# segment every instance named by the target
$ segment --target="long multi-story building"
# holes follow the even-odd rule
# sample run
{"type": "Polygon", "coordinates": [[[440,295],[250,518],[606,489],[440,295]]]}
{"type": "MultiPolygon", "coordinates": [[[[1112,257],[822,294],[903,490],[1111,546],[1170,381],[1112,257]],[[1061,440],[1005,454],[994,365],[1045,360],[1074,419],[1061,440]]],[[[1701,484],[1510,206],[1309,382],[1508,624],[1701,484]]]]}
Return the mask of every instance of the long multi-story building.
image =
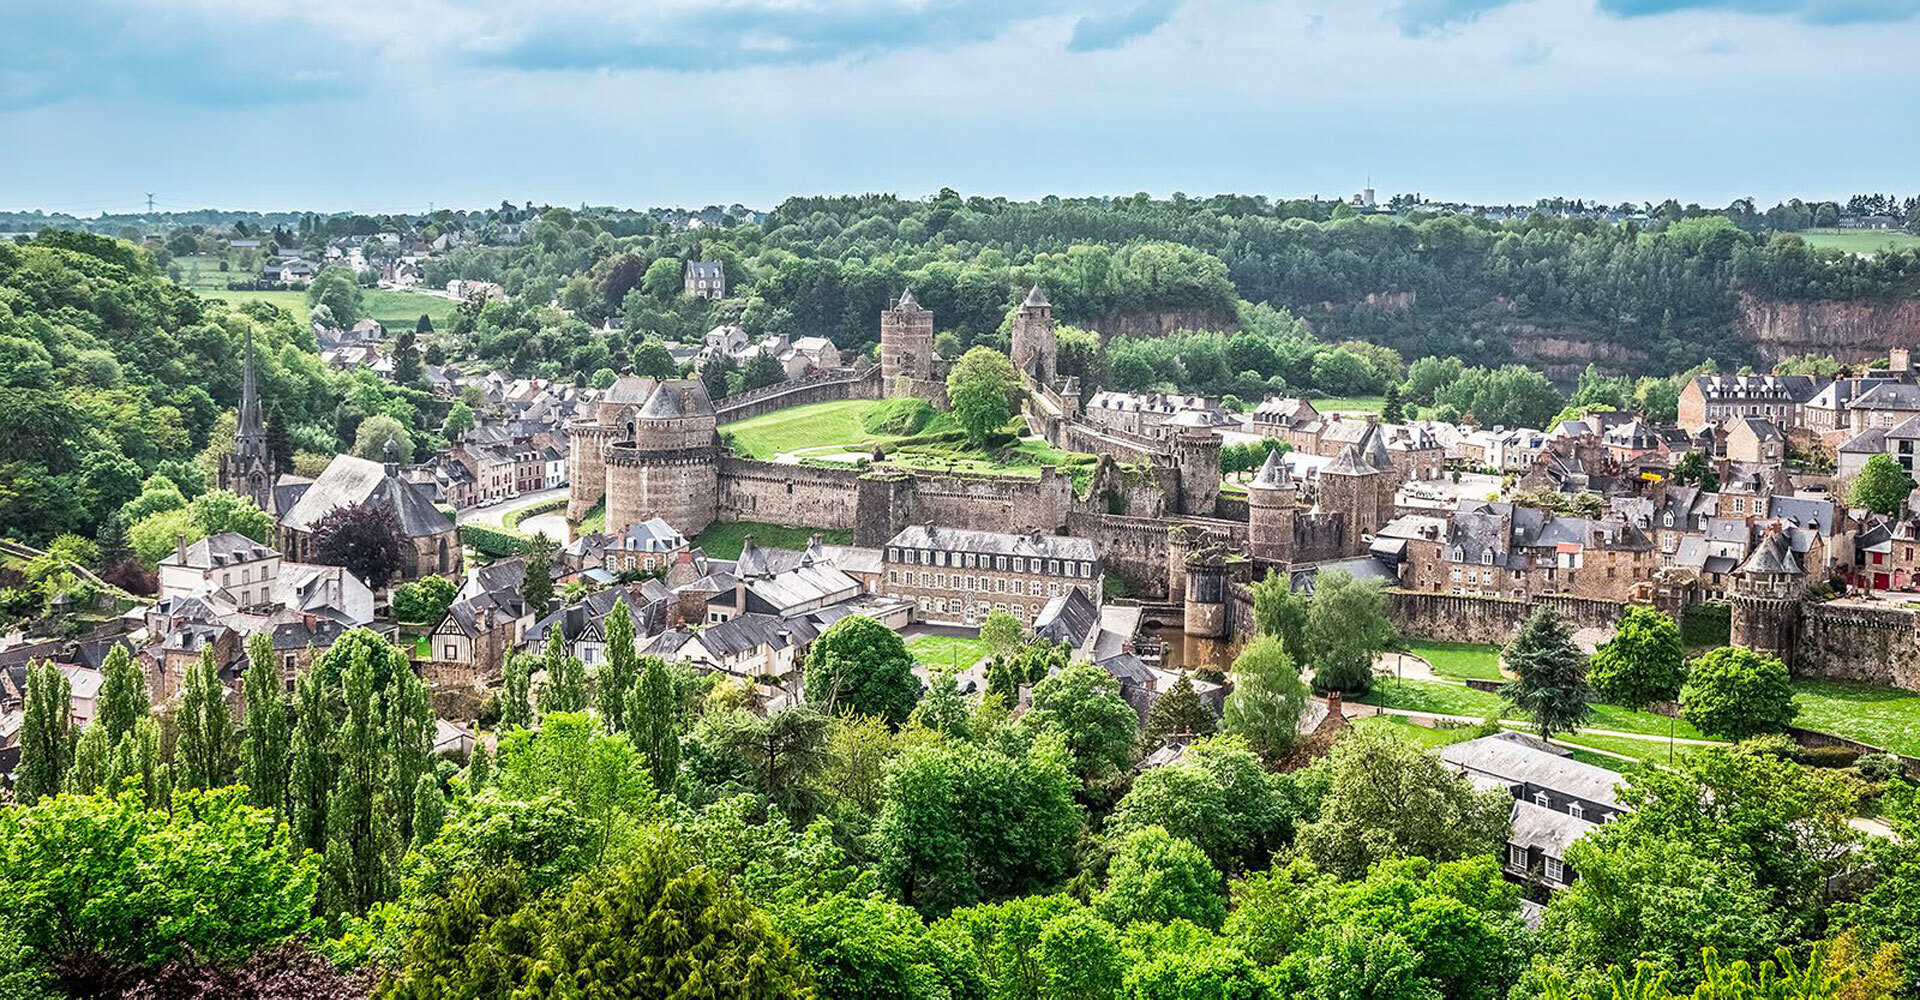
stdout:
{"type": "Polygon", "coordinates": [[[1098,604],[1104,578],[1097,544],[1090,539],[1036,533],[1015,534],[924,525],[908,527],[897,534],[883,547],[883,593],[913,602],[919,618],[978,624],[993,610],[1007,610],[1024,624],[1030,624],[1050,599],[1078,588],[1098,604]]]}

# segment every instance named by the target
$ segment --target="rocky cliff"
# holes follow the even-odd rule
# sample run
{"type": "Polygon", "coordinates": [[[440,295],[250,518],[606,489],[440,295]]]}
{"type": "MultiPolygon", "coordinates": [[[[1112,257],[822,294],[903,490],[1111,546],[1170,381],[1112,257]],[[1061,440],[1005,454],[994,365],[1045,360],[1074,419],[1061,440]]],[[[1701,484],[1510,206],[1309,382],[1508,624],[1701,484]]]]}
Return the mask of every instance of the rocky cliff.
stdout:
{"type": "Polygon", "coordinates": [[[1208,331],[1236,331],[1239,327],[1238,319],[1231,311],[1211,308],[1189,308],[1146,312],[1122,312],[1106,314],[1085,326],[1098,332],[1104,340],[1120,337],[1159,337],[1185,330],[1208,331]]]}
{"type": "Polygon", "coordinates": [[[1857,362],[1884,356],[1890,347],[1920,345],[1920,298],[1825,301],[1782,301],[1743,295],[1740,303],[1741,335],[1753,343],[1763,360],[1772,361],[1788,355],[1805,354],[1831,355],[1844,362],[1857,362]]]}

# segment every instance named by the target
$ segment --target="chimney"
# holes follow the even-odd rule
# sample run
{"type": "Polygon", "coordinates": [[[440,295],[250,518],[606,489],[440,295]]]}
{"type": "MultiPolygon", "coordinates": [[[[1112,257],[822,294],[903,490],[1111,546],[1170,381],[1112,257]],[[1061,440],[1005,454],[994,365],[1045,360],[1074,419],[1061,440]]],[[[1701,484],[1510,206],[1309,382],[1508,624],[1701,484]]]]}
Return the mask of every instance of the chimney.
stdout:
{"type": "Polygon", "coordinates": [[[734,615],[737,617],[745,613],[745,608],[747,589],[744,577],[736,574],[736,581],[734,593],[734,615]]]}
{"type": "Polygon", "coordinates": [[[176,534],[176,558],[179,564],[184,566],[187,562],[186,547],[185,539],[183,534],[176,534]]]}
{"type": "Polygon", "coordinates": [[[1337,717],[1342,716],[1343,710],[1341,692],[1337,689],[1329,691],[1326,697],[1326,703],[1329,717],[1337,717]]]}
{"type": "Polygon", "coordinates": [[[1365,420],[1368,426],[1377,426],[1379,422],[1379,414],[1370,412],[1365,415],[1365,420]]]}

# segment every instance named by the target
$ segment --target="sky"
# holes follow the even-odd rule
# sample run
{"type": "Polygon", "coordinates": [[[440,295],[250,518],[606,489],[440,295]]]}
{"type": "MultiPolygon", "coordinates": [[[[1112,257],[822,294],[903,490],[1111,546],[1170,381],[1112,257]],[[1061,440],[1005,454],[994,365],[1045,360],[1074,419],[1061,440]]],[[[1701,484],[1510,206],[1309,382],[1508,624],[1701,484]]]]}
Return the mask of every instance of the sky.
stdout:
{"type": "Polygon", "coordinates": [[[1523,203],[1547,196],[1702,203],[1920,190],[1920,0],[559,0],[0,0],[0,210],[132,211],[152,192],[157,207],[389,212],[520,203],[769,207],[787,195],[886,191],[917,198],[949,186],[969,195],[1242,194],[1343,196],[1363,187],[1481,203],[1523,203]]]}

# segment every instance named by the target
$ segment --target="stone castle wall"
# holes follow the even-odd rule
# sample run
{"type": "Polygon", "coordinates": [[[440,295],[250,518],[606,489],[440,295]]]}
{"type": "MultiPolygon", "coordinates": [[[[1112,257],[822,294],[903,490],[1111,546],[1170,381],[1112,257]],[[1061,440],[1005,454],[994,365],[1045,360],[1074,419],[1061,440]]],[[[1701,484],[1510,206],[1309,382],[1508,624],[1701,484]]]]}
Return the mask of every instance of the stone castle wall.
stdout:
{"type": "Polygon", "coordinates": [[[719,462],[716,512],[718,521],[754,521],[797,526],[850,530],[856,528],[861,474],[860,470],[821,468],[750,460],[724,455],[719,462]]]}
{"type": "Polygon", "coordinates": [[[816,403],[852,399],[880,399],[882,387],[879,367],[870,367],[854,370],[844,369],[818,373],[716,401],[715,408],[717,419],[722,423],[740,421],[782,409],[816,403]]]}
{"type": "Polygon", "coordinates": [[[606,525],[615,533],[657,515],[686,537],[696,535],[716,519],[716,472],[715,451],[711,446],[670,452],[641,450],[629,444],[616,443],[606,448],[606,525]]]}
{"type": "Polygon", "coordinates": [[[1404,635],[1447,641],[1506,644],[1539,604],[1550,606],[1571,629],[1612,628],[1628,606],[1619,602],[1562,595],[1543,596],[1532,601],[1495,597],[1428,593],[1388,588],[1389,614],[1396,628],[1404,635]]]}
{"type": "Polygon", "coordinates": [[[952,527],[996,531],[1038,530],[1051,534],[1064,527],[1073,501],[1071,479],[1044,468],[1040,477],[998,476],[822,468],[748,460],[725,455],[718,462],[716,519],[720,521],[753,521],[854,531],[858,545],[879,546],[908,524],[935,523],[952,527]]]}
{"type": "Polygon", "coordinates": [[[1872,607],[1836,602],[1817,602],[1802,604],[1792,663],[1795,675],[1882,685],[1920,691],[1920,616],[1913,610],[1896,607],[1872,607]]]}

